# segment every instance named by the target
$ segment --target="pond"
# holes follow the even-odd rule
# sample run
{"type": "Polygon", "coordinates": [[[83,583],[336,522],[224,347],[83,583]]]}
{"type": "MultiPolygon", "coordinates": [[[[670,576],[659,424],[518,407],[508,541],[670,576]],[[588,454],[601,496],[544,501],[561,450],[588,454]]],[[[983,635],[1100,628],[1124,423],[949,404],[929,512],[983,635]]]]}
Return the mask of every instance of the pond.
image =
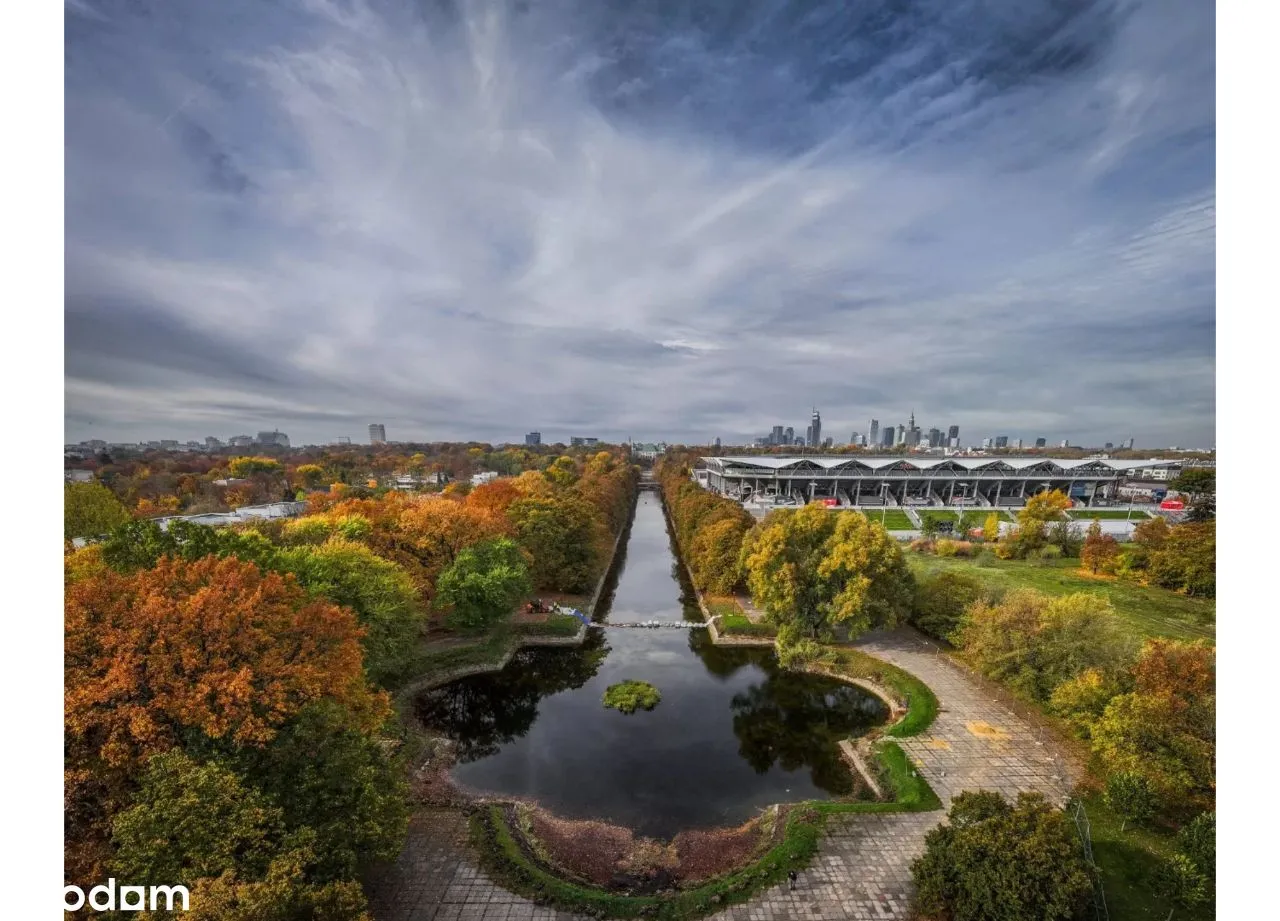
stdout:
{"type": "MultiPolygon", "coordinates": [[[[686,828],[741,824],[768,804],[851,795],[856,781],[838,753],[837,741],[862,734],[888,718],[885,704],[862,689],[829,679],[781,670],[771,649],[716,647],[705,629],[592,629],[580,649],[524,649],[499,673],[469,677],[417,695],[415,711],[422,723],[459,741],[459,759],[451,774],[457,786],[472,792],[530,798],[563,817],[601,819],[632,828],[639,834],[667,838],[686,828]],[[630,678],[651,683],[663,695],[655,710],[625,714],[601,705],[607,686],[630,678]]],[[[600,619],[616,622],[701,620],[692,589],[675,559],[659,497],[641,493],[610,604],[601,605],[600,619]]]]}

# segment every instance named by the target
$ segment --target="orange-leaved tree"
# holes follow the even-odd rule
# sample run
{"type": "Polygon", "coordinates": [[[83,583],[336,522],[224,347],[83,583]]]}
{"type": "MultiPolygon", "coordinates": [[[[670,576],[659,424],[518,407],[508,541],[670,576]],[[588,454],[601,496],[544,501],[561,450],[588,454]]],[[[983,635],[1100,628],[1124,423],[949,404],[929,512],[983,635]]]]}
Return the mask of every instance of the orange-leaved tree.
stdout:
{"type": "Polygon", "coordinates": [[[353,725],[372,732],[391,712],[386,696],[369,688],[362,668],[361,630],[352,611],[310,596],[292,579],[235,558],[206,558],[192,562],[164,558],[152,569],[129,573],[95,572],[66,585],[64,689],[68,864],[89,879],[98,869],[110,817],[123,803],[148,756],[201,739],[214,746],[261,746],[271,741],[281,726],[311,702],[335,701],[351,714],[353,725]]]}

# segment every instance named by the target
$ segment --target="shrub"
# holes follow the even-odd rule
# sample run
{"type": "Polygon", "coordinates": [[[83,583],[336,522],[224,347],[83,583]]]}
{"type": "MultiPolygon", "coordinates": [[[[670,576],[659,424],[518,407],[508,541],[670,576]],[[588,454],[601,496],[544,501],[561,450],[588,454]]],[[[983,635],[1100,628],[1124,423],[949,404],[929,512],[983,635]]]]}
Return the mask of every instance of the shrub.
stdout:
{"type": "Polygon", "coordinates": [[[958,572],[944,571],[934,576],[925,578],[918,582],[915,600],[910,620],[918,629],[932,636],[950,642],[954,631],[959,627],[966,609],[975,602],[985,597],[985,588],[976,578],[958,572]]]}
{"type": "Polygon", "coordinates": [[[997,554],[989,548],[985,548],[978,552],[975,558],[975,564],[980,567],[985,568],[990,568],[996,566],[997,554]]]}
{"type": "Polygon", "coordinates": [[[1209,893],[1207,881],[1194,862],[1185,854],[1175,853],[1162,861],[1156,873],[1155,882],[1158,892],[1182,907],[1191,908],[1208,901],[1209,893]]]}
{"type": "Polygon", "coordinates": [[[935,541],[925,538],[916,538],[909,542],[908,547],[909,551],[920,553],[933,553],[935,549],[935,541]]]}
{"type": "Polygon", "coordinates": [[[608,686],[603,696],[604,707],[616,709],[627,714],[632,714],[638,709],[652,710],[660,702],[661,696],[659,691],[652,685],[642,681],[629,680],[608,686]]]}
{"type": "Polygon", "coordinates": [[[482,629],[509,615],[520,599],[532,589],[526,562],[514,541],[503,538],[481,543],[461,551],[454,562],[440,575],[437,586],[437,604],[448,609],[446,623],[457,629],[482,629]]]}
{"type": "Polygon", "coordinates": [[[1206,811],[1197,816],[1179,831],[1177,841],[1179,851],[1188,857],[1212,885],[1216,875],[1216,817],[1214,812],[1206,811]]]}
{"type": "Polygon", "coordinates": [[[963,792],[954,798],[947,822],[927,833],[925,853],[911,864],[917,892],[915,905],[920,914],[958,921],[1022,921],[1032,918],[1048,921],[1068,921],[1085,907],[1093,886],[1075,829],[1062,811],[1046,802],[1040,794],[1022,793],[1013,805],[995,792],[963,792]]]}
{"type": "Polygon", "coordinates": [[[1116,772],[1107,777],[1104,798],[1106,805],[1122,817],[1122,833],[1128,821],[1133,821],[1138,824],[1146,823],[1154,816],[1156,805],[1155,796],[1146,778],[1140,774],[1129,772],[1116,772]]]}

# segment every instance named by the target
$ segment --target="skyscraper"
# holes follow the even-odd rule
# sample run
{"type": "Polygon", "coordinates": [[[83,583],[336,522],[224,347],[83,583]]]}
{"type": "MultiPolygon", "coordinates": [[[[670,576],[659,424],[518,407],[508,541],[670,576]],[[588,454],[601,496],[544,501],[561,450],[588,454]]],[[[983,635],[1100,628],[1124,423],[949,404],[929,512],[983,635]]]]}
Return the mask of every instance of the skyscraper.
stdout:
{"type": "Polygon", "coordinates": [[[786,444],[784,437],[784,427],[781,425],[775,425],[772,429],[771,439],[770,443],[774,445],[779,445],[786,444]]]}
{"type": "Polygon", "coordinates": [[[898,445],[903,445],[906,441],[906,435],[907,429],[905,425],[900,423],[896,429],[896,435],[893,444],[898,445]]]}
{"type": "Polygon", "coordinates": [[[795,444],[795,434],[794,427],[788,426],[785,430],[785,444],[790,445],[795,444]]]}
{"type": "Polygon", "coordinates": [[[959,438],[959,425],[950,425],[947,434],[948,441],[959,438]]]}
{"type": "Polygon", "coordinates": [[[871,418],[868,430],[867,439],[868,444],[875,445],[879,443],[879,421],[871,418]]]}
{"type": "Polygon", "coordinates": [[[369,425],[368,428],[370,443],[374,445],[386,443],[385,424],[375,423],[369,425]]]}
{"type": "Polygon", "coordinates": [[[1037,448],[1044,448],[1046,445],[1046,438],[1040,437],[1035,440],[1034,446],[1037,448]]]}
{"type": "Polygon", "coordinates": [[[895,443],[895,429],[891,426],[886,426],[883,431],[881,441],[881,447],[892,447],[895,443]]]}
{"type": "Polygon", "coordinates": [[[812,411],[811,420],[811,437],[808,443],[812,446],[817,446],[821,444],[821,419],[819,411],[814,407],[812,411]]]}
{"type": "Polygon", "coordinates": [[[942,434],[940,430],[936,428],[931,428],[928,432],[928,443],[931,448],[935,448],[940,446],[942,442],[942,434]]]}
{"type": "Polygon", "coordinates": [[[1126,440],[1124,446],[1126,450],[1132,450],[1134,446],[1134,438],[1131,437],[1126,440]]]}
{"type": "Polygon", "coordinates": [[[1006,448],[1008,445],[1009,439],[1007,435],[996,436],[995,443],[995,448],[1006,448]]]}
{"type": "Polygon", "coordinates": [[[536,431],[525,434],[525,445],[541,445],[541,433],[536,431]]]}
{"type": "Polygon", "coordinates": [[[721,438],[717,436],[714,440],[714,446],[718,451],[721,447],[721,438]]]}

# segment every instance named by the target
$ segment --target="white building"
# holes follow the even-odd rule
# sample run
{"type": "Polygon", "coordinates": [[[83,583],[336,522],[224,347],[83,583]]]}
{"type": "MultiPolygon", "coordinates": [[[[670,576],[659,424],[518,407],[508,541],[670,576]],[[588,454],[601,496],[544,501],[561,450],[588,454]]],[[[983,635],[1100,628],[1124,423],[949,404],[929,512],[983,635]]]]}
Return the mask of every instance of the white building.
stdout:
{"type": "Polygon", "coordinates": [[[492,482],[498,478],[499,474],[494,471],[484,471],[473,475],[470,481],[472,486],[478,486],[492,482]]]}

